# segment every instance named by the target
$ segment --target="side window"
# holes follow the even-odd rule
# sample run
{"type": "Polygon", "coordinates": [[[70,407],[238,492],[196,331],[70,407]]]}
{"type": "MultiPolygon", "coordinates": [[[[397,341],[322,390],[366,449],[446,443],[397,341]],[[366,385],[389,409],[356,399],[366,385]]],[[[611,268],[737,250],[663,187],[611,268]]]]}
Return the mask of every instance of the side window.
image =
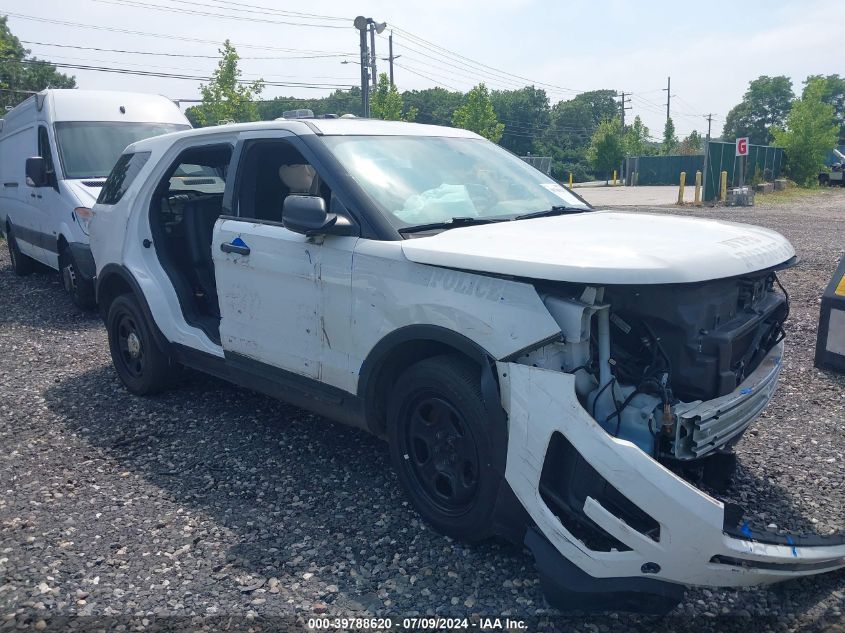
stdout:
{"type": "Polygon", "coordinates": [[[151,152],[139,152],[121,155],[110,173],[97,201],[100,204],[114,205],[121,199],[149,158],[151,152]]]}
{"type": "Polygon", "coordinates": [[[48,130],[45,126],[41,125],[38,129],[38,155],[45,159],[46,169],[48,174],[55,174],[54,163],[50,146],[48,130]]]}
{"type": "Polygon", "coordinates": [[[295,147],[284,141],[257,142],[247,149],[240,162],[237,195],[238,216],[273,222],[282,222],[282,211],[285,198],[290,195],[308,195],[324,197],[326,208],[331,209],[333,193],[314,168],[295,147]]]}

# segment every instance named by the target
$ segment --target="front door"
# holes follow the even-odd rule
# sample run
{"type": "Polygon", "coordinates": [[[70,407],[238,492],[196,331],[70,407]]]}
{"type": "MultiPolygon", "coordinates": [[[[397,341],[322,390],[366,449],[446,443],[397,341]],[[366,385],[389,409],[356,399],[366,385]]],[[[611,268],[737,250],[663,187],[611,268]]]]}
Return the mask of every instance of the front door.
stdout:
{"type": "Polygon", "coordinates": [[[286,229],[282,223],[282,208],[285,197],[292,194],[324,196],[331,204],[331,194],[327,185],[291,141],[281,139],[247,141],[240,156],[232,207],[237,216],[220,218],[215,225],[212,249],[220,310],[220,340],[228,361],[248,369],[262,370],[259,363],[313,379],[321,378],[321,348],[325,330],[322,315],[323,284],[321,274],[324,246],[321,238],[310,238],[286,229]]]}

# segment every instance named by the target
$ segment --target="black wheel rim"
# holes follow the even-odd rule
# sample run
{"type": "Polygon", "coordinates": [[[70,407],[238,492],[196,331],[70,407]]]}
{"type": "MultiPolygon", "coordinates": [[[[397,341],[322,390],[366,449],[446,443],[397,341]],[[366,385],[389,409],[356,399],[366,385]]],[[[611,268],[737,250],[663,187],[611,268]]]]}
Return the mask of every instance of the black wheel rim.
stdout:
{"type": "Polygon", "coordinates": [[[116,331],[116,335],[120,360],[126,372],[134,378],[142,377],[145,367],[145,352],[142,340],[141,334],[133,317],[128,314],[124,314],[119,317],[116,331]]]}
{"type": "Polygon", "coordinates": [[[406,410],[403,439],[405,463],[413,484],[420,494],[441,512],[451,516],[461,515],[470,509],[475,499],[478,488],[479,462],[476,443],[469,426],[459,411],[449,401],[437,396],[421,396],[411,403],[406,410]]]}

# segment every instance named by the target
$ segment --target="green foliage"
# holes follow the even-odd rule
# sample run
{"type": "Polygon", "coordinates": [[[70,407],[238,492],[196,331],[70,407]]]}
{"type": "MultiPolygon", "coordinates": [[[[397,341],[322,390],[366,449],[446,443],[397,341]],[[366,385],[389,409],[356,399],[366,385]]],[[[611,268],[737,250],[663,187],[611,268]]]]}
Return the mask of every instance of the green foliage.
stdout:
{"type": "Polygon", "coordinates": [[[10,32],[5,15],[0,17],[0,89],[0,108],[13,107],[27,98],[29,92],[42,90],[46,88],[76,88],[75,78],[58,72],[55,66],[49,63],[21,63],[25,62],[39,62],[44,61],[29,55],[30,51],[23,47],[19,39],[10,32]]]}
{"type": "Polygon", "coordinates": [[[473,131],[494,142],[498,142],[502,136],[504,125],[499,122],[493,107],[489,92],[482,82],[469,91],[463,104],[455,110],[452,119],[453,126],[473,131]]]}
{"type": "Polygon", "coordinates": [[[409,110],[417,110],[415,121],[421,123],[448,126],[452,125],[452,118],[454,111],[462,104],[464,97],[463,93],[450,91],[437,87],[431,89],[407,91],[402,94],[405,107],[409,110]]]}
{"type": "Polygon", "coordinates": [[[277,97],[271,100],[258,102],[258,111],[260,120],[272,120],[283,116],[284,111],[303,108],[312,110],[318,116],[329,114],[353,114],[357,116],[361,116],[362,101],[360,88],[355,87],[349,90],[336,90],[326,97],[307,99],[277,97]]]}
{"type": "Polygon", "coordinates": [[[686,138],[682,140],[678,148],[679,153],[685,155],[695,155],[703,153],[703,140],[700,134],[694,129],[686,138]]]}
{"type": "Polygon", "coordinates": [[[259,119],[258,107],[254,99],[262,92],[265,83],[260,79],[247,84],[240,79],[241,72],[238,66],[239,56],[234,46],[227,38],[220,50],[221,58],[209,84],[201,86],[202,104],[188,109],[189,119],[197,126],[202,127],[227,121],[242,122],[254,121],[259,119]]]}
{"type": "Polygon", "coordinates": [[[822,101],[834,107],[835,117],[839,125],[839,139],[840,144],[845,144],[845,77],[841,77],[837,74],[827,75],[828,76],[816,75],[812,75],[807,78],[804,83],[804,95],[807,91],[807,88],[812,81],[819,80],[824,82],[824,86],[821,97],[822,101]]]}
{"type": "Polygon", "coordinates": [[[619,166],[624,157],[624,144],[620,118],[615,118],[601,122],[593,134],[587,153],[587,159],[596,171],[607,174],[619,166]]]}
{"type": "Polygon", "coordinates": [[[644,125],[640,116],[636,116],[633,123],[624,131],[624,147],[626,155],[633,156],[639,156],[648,155],[651,151],[651,145],[649,141],[650,132],[647,126],[644,125]]]}
{"type": "Polygon", "coordinates": [[[415,108],[412,108],[403,115],[403,97],[398,91],[395,85],[392,85],[386,73],[380,73],[378,81],[375,90],[371,96],[370,107],[370,114],[371,118],[397,121],[402,120],[410,122],[414,120],[417,112],[415,108]]]}
{"type": "Polygon", "coordinates": [[[775,144],[784,148],[787,161],[786,167],[791,178],[801,185],[809,185],[815,180],[823,167],[826,154],[836,143],[839,127],[834,121],[835,107],[824,101],[826,86],[826,80],[819,78],[810,78],[800,99],[794,101],[787,117],[785,128],[775,127],[771,130],[775,144]]]}
{"type": "Polygon", "coordinates": [[[491,100],[498,119],[506,125],[500,144],[507,149],[519,155],[536,154],[545,154],[541,134],[548,126],[550,119],[550,110],[549,99],[544,90],[529,86],[516,90],[492,91],[491,100]]]}
{"type": "Polygon", "coordinates": [[[739,137],[747,136],[752,144],[771,144],[772,138],[770,130],[771,126],[782,126],[790,109],[794,96],[791,80],[786,76],[769,77],[764,75],[750,82],[742,102],[729,111],[722,133],[723,139],[729,142],[739,137]]]}
{"type": "Polygon", "coordinates": [[[675,149],[678,144],[678,140],[675,131],[675,127],[673,121],[670,116],[666,121],[664,128],[663,137],[661,147],[661,153],[665,155],[670,155],[675,149]]]}

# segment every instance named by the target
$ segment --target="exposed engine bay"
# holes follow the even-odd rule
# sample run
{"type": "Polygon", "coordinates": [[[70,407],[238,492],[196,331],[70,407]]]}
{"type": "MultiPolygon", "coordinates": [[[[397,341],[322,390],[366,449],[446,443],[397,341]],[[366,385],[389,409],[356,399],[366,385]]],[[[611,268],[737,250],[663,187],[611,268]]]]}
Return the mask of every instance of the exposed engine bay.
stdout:
{"type": "Polygon", "coordinates": [[[687,284],[629,286],[542,288],[545,304],[562,329],[563,338],[526,354],[516,362],[575,374],[576,395],[584,408],[610,435],[628,440],[662,463],[691,462],[731,448],[764,406],[752,397],[735,403],[731,396],[783,337],[783,324],[789,313],[788,296],[771,269],[742,277],[687,284]]]}

